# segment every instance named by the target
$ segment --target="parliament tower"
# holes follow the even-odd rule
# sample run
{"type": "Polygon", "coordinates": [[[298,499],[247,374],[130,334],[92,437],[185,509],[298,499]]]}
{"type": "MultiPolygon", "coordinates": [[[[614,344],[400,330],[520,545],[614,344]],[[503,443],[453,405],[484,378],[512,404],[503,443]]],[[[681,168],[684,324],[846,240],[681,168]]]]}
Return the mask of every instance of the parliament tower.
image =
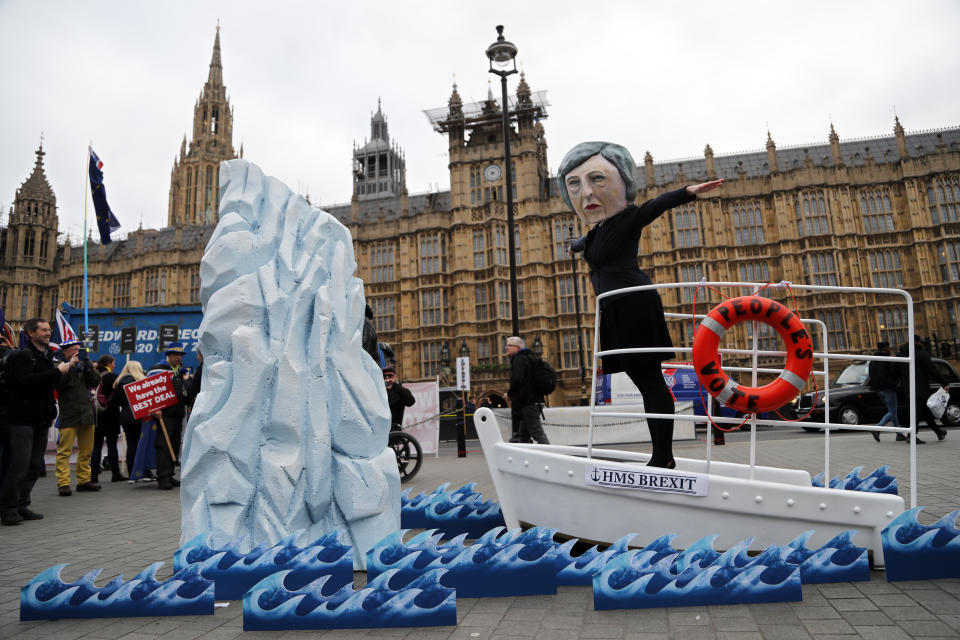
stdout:
{"type": "Polygon", "coordinates": [[[179,156],[174,160],[169,193],[168,225],[172,227],[216,223],[219,204],[219,163],[237,157],[232,144],[233,115],[223,82],[219,30],[218,26],[207,80],[195,105],[192,138],[188,146],[186,135],[182,140],[179,156]]]}
{"type": "Polygon", "coordinates": [[[36,152],[36,161],[32,172],[17,191],[6,226],[0,231],[0,307],[5,311],[7,320],[14,323],[21,323],[32,317],[51,317],[56,303],[57,284],[53,278],[54,262],[57,251],[57,238],[58,223],[56,198],[46,176],[43,163],[44,152],[42,142],[36,152]]]}

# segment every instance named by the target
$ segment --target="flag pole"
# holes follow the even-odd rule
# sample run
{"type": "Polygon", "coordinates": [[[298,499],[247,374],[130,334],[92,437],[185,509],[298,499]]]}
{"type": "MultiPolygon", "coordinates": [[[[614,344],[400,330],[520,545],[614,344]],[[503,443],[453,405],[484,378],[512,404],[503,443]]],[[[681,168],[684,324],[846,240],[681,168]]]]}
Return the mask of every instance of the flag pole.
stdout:
{"type": "MultiPolygon", "coordinates": [[[[88,147],[88,152],[86,157],[84,187],[84,204],[83,249],[83,295],[84,317],[84,324],[83,333],[87,334],[89,325],[88,318],[88,272],[87,249],[87,190],[89,182],[89,167],[92,150],[92,142],[88,147]]],[[[82,334],[80,339],[84,340],[83,348],[86,348],[85,338],[82,334]]]]}

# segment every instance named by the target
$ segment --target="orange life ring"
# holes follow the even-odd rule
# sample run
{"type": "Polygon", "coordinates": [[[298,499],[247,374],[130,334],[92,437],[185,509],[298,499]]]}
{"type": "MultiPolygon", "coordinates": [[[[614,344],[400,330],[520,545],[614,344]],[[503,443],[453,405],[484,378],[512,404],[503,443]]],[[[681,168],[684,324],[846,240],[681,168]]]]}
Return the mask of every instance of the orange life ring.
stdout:
{"type": "Polygon", "coordinates": [[[786,307],[772,300],[758,296],[743,296],[728,300],[716,306],[700,323],[694,337],[692,352],[693,364],[701,385],[724,405],[742,412],[751,413],[773,410],[782,406],[797,395],[804,386],[812,370],[814,349],[811,338],[798,317],[786,307]],[[786,344],[787,359],[785,368],[776,380],[759,388],[741,386],[722,370],[718,353],[719,341],[728,329],[739,322],[754,320],[773,326],[786,344]]]}

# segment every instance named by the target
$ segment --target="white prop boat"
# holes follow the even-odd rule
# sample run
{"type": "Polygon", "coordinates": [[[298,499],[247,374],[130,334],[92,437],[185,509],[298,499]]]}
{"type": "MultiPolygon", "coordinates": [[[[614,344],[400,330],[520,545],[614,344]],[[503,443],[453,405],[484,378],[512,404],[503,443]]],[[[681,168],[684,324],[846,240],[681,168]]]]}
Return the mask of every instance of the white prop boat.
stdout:
{"type": "MultiPolygon", "coordinates": [[[[845,530],[859,530],[853,544],[869,548],[874,566],[884,566],[880,531],[904,510],[904,499],[896,495],[814,487],[808,471],[755,465],[756,424],[797,427],[793,422],[752,418],[751,465],[711,461],[708,437],[706,459],[676,458],[676,470],[648,468],[649,454],[610,449],[572,446],[505,443],[494,412],[482,408],[475,413],[475,423],[507,527],[543,526],[590,543],[610,543],[631,532],[639,535],[634,541],[641,544],[666,534],[678,534],[672,545],[681,549],[707,535],[718,534],[714,549],[725,549],[750,537],[755,539],[751,548],[760,550],[771,544],[785,544],[806,530],[816,530],[808,543],[812,550],[845,530]]],[[[816,353],[824,366],[813,373],[822,377],[821,389],[828,390],[830,359],[884,359],[907,362],[908,358],[816,353]]],[[[912,301],[904,291],[885,289],[794,286],[798,289],[884,293],[904,296],[910,320],[909,334],[912,339],[912,301]]],[[[831,428],[858,429],[849,425],[804,422],[804,426],[822,427],[826,436],[824,477],[829,479],[829,441],[831,428]]],[[[757,350],[755,343],[752,350],[721,349],[721,353],[754,354],[753,367],[739,370],[755,372],[779,372],[757,368],[757,355],[786,355],[757,350]]],[[[915,444],[911,444],[911,503],[916,501],[915,444]]],[[[819,327],[823,345],[827,344],[824,325],[815,319],[808,322],[819,327]]],[[[757,287],[750,283],[705,283],[718,286],[757,287]]],[[[704,422],[702,416],[678,415],[675,419],[704,422]]],[[[907,428],[883,427],[878,430],[909,433],[907,428]]],[[[738,424],[736,419],[713,418],[717,423],[738,424]]],[[[701,283],[680,283],[664,287],[697,286],[701,283]]],[[[877,430],[874,426],[860,426],[860,430],[877,430]]],[[[596,407],[591,406],[591,430],[596,407]]],[[[641,417],[661,417],[657,414],[637,414],[641,417]]],[[[604,355],[594,343],[596,357],[604,355]]]]}

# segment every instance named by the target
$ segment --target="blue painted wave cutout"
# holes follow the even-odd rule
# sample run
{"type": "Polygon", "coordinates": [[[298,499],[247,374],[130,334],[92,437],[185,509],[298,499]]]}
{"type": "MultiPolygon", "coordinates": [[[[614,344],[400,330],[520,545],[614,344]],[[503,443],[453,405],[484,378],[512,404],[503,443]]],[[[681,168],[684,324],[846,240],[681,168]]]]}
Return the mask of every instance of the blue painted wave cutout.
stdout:
{"type": "MultiPolygon", "coordinates": [[[[830,488],[836,488],[850,490],[898,495],[898,486],[897,479],[887,473],[889,466],[884,464],[862,479],[859,475],[864,466],[859,466],[852,470],[844,478],[838,475],[833,477],[830,482],[830,488]]],[[[824,475],[821,471],[811,479],[812,485],[816,487],[824,487],[824,475]]]]}
{"type": "Polygon", "coordinates": [[[889,581],[960,578],[960,532],[955,525],[960,511],[953,511],[928,527],[918,522],[918,514],[926,507],[915,507],[900,514],[884,528],[881,534],[884,555],[886,576],[889,581]]]}
{"type": "Polygon", "coordinates": [[[178,549],[174,556],[175,571],[190,566],[198,566],[201,576],[214,582],[216,600],[240,600],[249,589],[268,576],[284,570],[289,572],[288,585],[304,585],[323,576],[329,576],[329,588],[337,590],[353,581],[352,547],[340,543],[340,531],[334,530],[303,547],[297,547],[296,541],[303,531],[293,532],[273,546],[261,545],[245,553],[240,552],[245,540],[232,539],[222,546],[215,546],[215,533],[204,533],[196,536],[178,549]]]}
{"type": "Polygon", "coordinates": [[[211,582],[201,577],[196,566],[182,569],[166,580],[158,581],[154,576],[164,562],[157,562],[146,568],[130,581],[125,582],[119,576],[102,587],[97,587],[94,582],[103,569],[92,570],[73,583],[64,583],[60,574],[67,564],[59,564],[43,571],[21,589],[20,621],[41,620],[180,615],[212,615],[214,611],[214,588],[211,582]]]}
{"type": "Polygon", "coordinates": [[[440,579],[445,572],[441,568],[425,572],[402,589],[392,589],[389,584],[395,572],[389,571],[371,580],[364,588],[355,591],[351,585],[335,591],[328,587],[328,576],[297,588],[292,588],[284,582],[290,572],[284,571],[269,576],[244,595],[243,602],[243,630],[293,630],[441,626],[453,626],[457,624],[455,591],[441,584],[440,579]]]}
{"type": "Polygon", "coordinates": [[[401,527],[408,529],[433,529],[441,533],[444,540],[465,533],[469,539],[478,538],[496,526],[505,526],[499,503],[492,500],[484,501],[482,494],[473,490],[477,483],[470,483],[452,491],[446,491],[450,483],[445,483],[429,494],[420,493],[411,499],[409,487],[401,493],[401,527]]]}
{"type": "Polygon", "coordinates": [[[676,606],[694,606],[798,601],[802,599],[800,569],[785,559],[794,551],[788,547],[770,546],[753,559],[746,553],[752,540],[743,541],[722,554],[717,554],[711,546],[716,536],[710,536],[695,543],[684,552],[664,555],[664,550],[635,550],[616,556],[593,578],[594,608],[598,610],[676,606]]]}
{"type": "Polygon", "coordinates": [[[397,588],[416,578],[425,572],[441,568],[447,570],[442,579],[443,585],[456,589],[458,597],[495,597],[525,595],[556,594],[556,575],[560,568],[558,552],[560,547],[552,538],[556,530],[535,527],[522,532],[518,529],[507,531],[502,527],[497,527],[484,534],[470,545],[463,544],[468,534],[461,534],[447,543],[440,543],[441,534],[434,530],[420,533],[406,543],[402,542],[406,529],[390,534],[369,551],[367,557],[368,577],[378,577],[388,572],[393,576],[390,586],[397,588]]]}

